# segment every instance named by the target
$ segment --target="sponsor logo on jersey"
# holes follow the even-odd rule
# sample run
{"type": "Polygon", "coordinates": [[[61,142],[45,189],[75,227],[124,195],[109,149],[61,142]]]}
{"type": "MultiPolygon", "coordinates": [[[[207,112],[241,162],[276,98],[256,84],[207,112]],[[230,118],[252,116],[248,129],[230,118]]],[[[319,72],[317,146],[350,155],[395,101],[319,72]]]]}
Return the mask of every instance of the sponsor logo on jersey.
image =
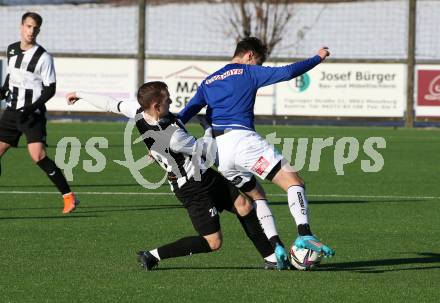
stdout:
{"type": "Polygon", "coordinates": [[[268,160],[267,160],[262,156],[261,156],[254,165],[251,169],[251,170],[255,172],[259,175],[262,176],[266,169],[270,164],[268,160]]]}
{"type": "Polygon", "coordinates": [[[205,81],[206,86],[207,85],[217,80],[223,80],[228,77],[234,75],[239,75],[243,74],[243,69],[231,69],[220,75],[215,75],[205,81]]]}

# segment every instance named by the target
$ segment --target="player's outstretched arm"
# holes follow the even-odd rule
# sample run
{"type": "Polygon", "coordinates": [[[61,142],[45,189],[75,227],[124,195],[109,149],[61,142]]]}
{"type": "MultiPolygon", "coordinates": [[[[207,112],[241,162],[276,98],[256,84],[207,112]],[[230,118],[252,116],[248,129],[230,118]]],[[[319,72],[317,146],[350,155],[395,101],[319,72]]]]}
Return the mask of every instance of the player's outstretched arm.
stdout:
{"type": "Polygon", "coordinates": [[[302,61],[296,62],[285,66],[277,67],[273,67],[253,65],[249,67],[251,75],[255,82],[257,88],[263,87],[269,85],[284,81],[288,81],[305,73],[312,69],[323,61],[327,57],[330,55],[327,47],[322,47],[315,56],[302,61]]]}
{"type": "Polygon", "coordinates": [[[129,118],[135,118],[136,112],[140,105],[136,102],[124,101],[120,101],[113,98],[109,96],[105,96],[91,93],[79,92],[71,92],[66,95],[66,99],[69,105],[72,105],[81,99],[94,106],[102,110],[119,114],[123,115],[129,118]]]}
{"type": "Polygon", "coordinates": [[[178,115],[178,119],[184,124],[186,124],[193,117],[204,107],[207,105],[207,104],[204,98],[201,86],[200,85],[196,93],[187,104],[180,112],[178,115]]]}

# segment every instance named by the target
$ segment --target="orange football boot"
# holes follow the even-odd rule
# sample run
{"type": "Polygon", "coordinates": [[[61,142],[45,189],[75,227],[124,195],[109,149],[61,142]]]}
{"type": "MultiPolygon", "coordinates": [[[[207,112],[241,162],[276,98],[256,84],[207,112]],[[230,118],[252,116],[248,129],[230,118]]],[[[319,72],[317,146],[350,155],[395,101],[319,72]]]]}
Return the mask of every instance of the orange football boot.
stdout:
{"type": "Polygon", "coordinates": [[[76,206],[80,204],[80,201],[76,199],[74,194],[75,193],[71,192],[70,193],[63,195],[64,201],[64,205],[63,214],[67,214],[72,212],[75,210],[76,206]]]}

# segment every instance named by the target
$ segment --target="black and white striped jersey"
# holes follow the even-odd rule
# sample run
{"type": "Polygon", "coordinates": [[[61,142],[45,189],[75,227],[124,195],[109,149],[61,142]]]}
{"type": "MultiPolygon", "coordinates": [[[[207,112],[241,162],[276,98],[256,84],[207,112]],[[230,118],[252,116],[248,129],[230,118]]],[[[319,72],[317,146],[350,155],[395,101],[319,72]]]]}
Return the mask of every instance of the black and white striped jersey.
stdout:
{"type": "Polygon", "coordinates": [[[156,161],[168,174],[168,180],[173,191],[175,191],[183,186],[189,180],[194,179],[200,182],[201,175],[206,172],[207,168],[214,163],[216,155],[216,146],[210,129],[206,130],[204,136],[198,140],[190,134],[189,134],[181,122],[171,113],[157,121],[147,116],[143,111],[138,102],[122,101],[117,101],[111,97],[77,91],[76,95],[87,102],[103,110],[120,114],[136,120],[136,126],[152,156],[156,161]]]}
{"type": "Polygon", "coordinates": [[[7,100],[7,107],[14,109],[18,109],[26,105],[34,103],[42,94],[43,86],[49,86],[57,81],[52,57],[44,48],[37,44],[28,50],[24,51],[20,49],[20,42],[16,42],[8,46],[7,51],[7,76],[9,76],[9,92],[7,100]]]}
{"type": "Polygon", "coordinates": [[[152,156],[156,161],[168,174],[168,180],[174,191],[183,186],[189,180],[195,177],[196,172],[201,176],[206,170],[200,153],[197,153],[197,146],[195,138],[187,133],[184,127],[173,114],[169,114],[161,119],[156,123],[149,123],[145,117],[142,109],[137,109],[136,125],[142,137],[152,156]]]}

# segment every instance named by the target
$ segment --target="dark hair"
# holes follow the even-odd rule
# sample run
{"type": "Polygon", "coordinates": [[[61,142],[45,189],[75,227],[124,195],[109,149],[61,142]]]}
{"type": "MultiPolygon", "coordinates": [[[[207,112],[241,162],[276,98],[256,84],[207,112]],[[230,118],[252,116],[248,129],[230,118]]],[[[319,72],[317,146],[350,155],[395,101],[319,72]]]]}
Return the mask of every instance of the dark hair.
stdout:
{"type": "Polygon", "coordinates": [[[253,51],[261,63],[265,62],[265,61],[267,57],[267,46],[259,39],[255,37],[247,37],[238,42],[238,43],[235,50],[234,55],[233,57],[245,55],[244,54],[249,51],[253,51]]]}
{"type": "Polygon", "coordinates": [[[140,86],[137,93],[137,98],[138,102],[143,109],[147,109],[150,108],[154,101],[161,98],[162,91],[167,91],[168,87],[165,82],[157,81],[153,81],[151,82],[147,82],[140,86]]]}
{"type": "Polygon", "coordinates": [[[22,24],[24,24],[24,22],[28,17],[33,19],[37,24],[38,29],[40,27],[41,27],[43,21],[42,17],[38,14],[34,12],[26,12],[22,17],[22,24]]]}

